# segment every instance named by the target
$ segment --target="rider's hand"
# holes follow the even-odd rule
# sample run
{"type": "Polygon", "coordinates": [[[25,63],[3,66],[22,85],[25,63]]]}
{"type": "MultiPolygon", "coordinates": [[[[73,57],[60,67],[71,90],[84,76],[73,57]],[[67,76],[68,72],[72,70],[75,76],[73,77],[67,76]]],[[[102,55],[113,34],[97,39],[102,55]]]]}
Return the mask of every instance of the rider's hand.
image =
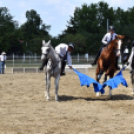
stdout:
{"type": "Polygon", "coordinates": [[[73,69],[73,67],[71,66],[68,67],[71,69],[73,69]]]}
{"type": "Polygon", "coordinates": [[[127,67],[129,64],[129,62],[127,62],[127,67]]]}

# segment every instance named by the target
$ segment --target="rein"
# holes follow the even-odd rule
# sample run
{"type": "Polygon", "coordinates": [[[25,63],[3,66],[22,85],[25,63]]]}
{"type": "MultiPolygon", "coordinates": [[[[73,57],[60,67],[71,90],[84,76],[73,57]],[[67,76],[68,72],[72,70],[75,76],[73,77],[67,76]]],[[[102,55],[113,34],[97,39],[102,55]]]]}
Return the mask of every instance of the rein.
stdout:
{"type": "MultiPolygon", "coordinates": [[[[109,46],[111,42],[104,48],[106,48],[108,48],[104,50],[107,51],[108,51],[108,49],[109,46]]],[[[115,49],[115,52],[122,50],[120,49],[115,49]]]]}

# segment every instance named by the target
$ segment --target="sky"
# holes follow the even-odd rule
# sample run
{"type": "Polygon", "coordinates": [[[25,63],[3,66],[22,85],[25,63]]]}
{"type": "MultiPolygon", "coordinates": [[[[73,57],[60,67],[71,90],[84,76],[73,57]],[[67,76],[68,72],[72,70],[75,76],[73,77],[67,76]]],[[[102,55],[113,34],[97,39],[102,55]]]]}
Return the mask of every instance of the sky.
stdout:
{"type": "Polygon", "coordinates": [[[101,1],[106,2],[109,6],[110,7],[116,8],[119,7],[122,9],[126,10],[134,6],[134,0],[0,0],[0,7],[6,7],[9,9],[9,13],[15,18],[13,19],[19,22],[19,25],[21,25],[26,22],[26,19],[25,15],[26,11],[31,11],[29,10],[34,9],[40,16],[43,21],[46,25],[50,25],[51,27],[50,32],[49,30],[50,35],[55,36],[57,36],[62,33],[62,31],[66,29],[67,21],[71,20],[70,19],[70,16],[73,16],[74,11],[76,7],[81,7],[81,5],[85,3],[89,5],[92,3],[97,3],[101,1]]]}

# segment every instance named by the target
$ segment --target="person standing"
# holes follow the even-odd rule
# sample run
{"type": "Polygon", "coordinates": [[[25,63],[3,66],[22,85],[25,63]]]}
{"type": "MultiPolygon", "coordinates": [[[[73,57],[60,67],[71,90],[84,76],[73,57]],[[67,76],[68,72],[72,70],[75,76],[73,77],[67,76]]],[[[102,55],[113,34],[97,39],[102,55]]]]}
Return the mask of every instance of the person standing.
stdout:
{"type": "Polygon", "coordinates": [[[0,74],[4,74],[5,72],[4,73],[5,67],[6,55],[5,51],[4,53],[3,51],[0,56],[0,74]]]}
{"type": "Polygon", "coordinates": [[[129,56],[129,50],[127,46],[125,46],[125,48],[123,52],[122,59],[123,64],[124,63],[128,61],[127,60],[129,56]]]}

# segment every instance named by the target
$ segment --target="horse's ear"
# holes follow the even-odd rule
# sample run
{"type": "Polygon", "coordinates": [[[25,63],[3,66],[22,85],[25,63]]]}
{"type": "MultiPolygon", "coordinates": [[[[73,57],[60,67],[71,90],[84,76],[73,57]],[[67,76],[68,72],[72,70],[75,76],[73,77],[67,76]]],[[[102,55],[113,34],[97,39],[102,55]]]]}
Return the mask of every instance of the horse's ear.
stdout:
{"type": "Polygon", "coordinates": [[[116,41],[118,39],[118,35],[116,35],[115,37],[116,41]]]}
{"type": "Polygon", "coordinates": [[[125,37],[125,35],[118,35],[118,39],[124,39],[125,37]]]}
{"type": "Polygon", "coordinates": [[[124,39],[125,37],[125,35],[121,35],[121,39],[124,39]]]}
{"type": "Polygon", "coordinates": [[[51,44],[51,40],[50,39],[47,43],[49,46],[51,44]]]}
{"type": "Polygon", "coordinates": [[[42,40],[42,46],[45,46],[45,40],[42,40]]]}

